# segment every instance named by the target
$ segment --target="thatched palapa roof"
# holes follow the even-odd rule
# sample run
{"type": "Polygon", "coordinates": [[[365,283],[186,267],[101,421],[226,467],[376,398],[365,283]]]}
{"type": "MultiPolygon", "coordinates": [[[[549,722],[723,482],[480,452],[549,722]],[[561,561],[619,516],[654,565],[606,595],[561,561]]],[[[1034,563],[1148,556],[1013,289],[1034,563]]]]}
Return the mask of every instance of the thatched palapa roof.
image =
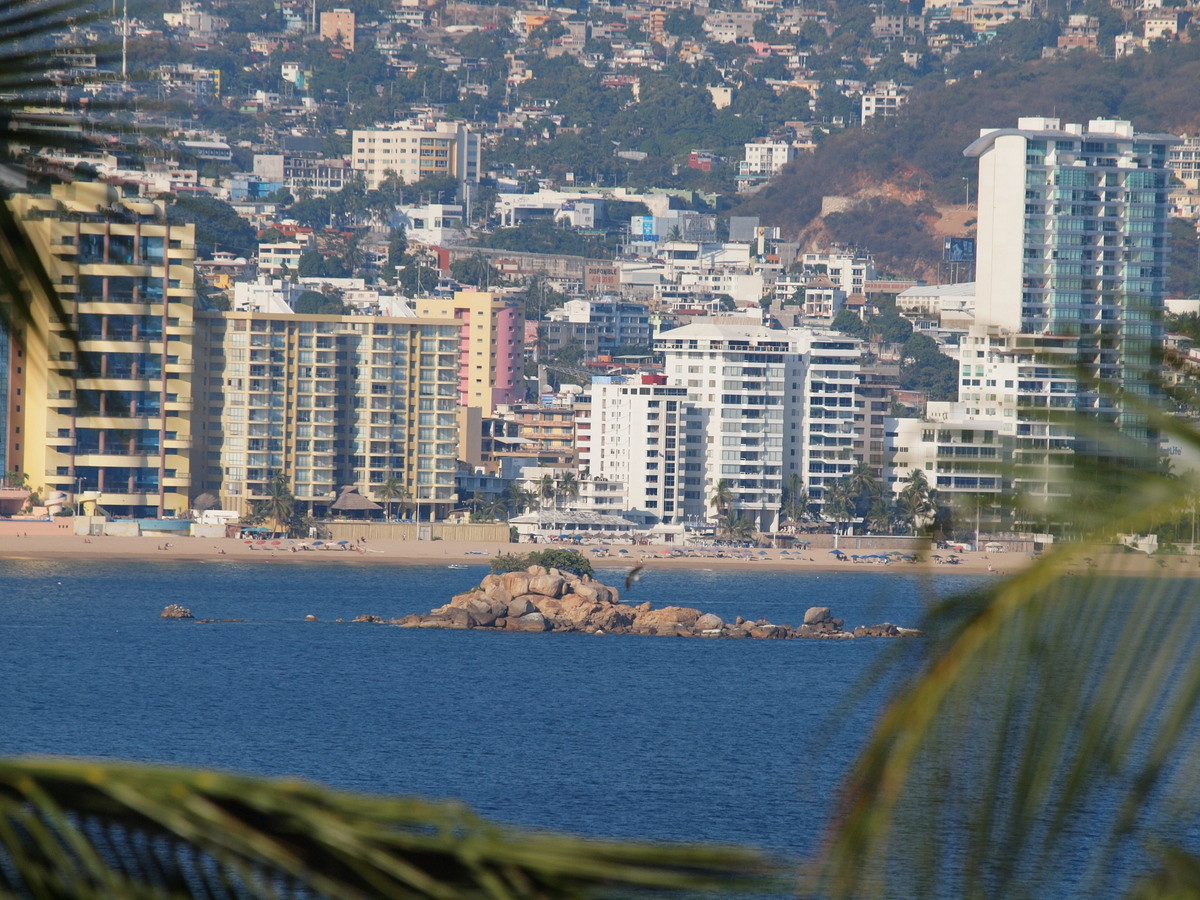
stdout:
{"type": "Polygon", "coordinates": [[[342,486],[339,495],[330,508],[334,510],[345,511],[381,511],[383,507],[360,494],[357,487],[352,485],[342,486]]]}

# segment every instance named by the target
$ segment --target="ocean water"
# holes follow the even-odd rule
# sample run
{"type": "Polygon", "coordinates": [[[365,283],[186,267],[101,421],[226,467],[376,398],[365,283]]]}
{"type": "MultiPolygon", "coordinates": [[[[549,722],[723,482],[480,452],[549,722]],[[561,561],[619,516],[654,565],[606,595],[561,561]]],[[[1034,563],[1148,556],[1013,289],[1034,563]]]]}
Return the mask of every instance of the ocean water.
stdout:
{"type": "MultiPolygon", "coordinates": [[[[391,617],[426,611],[476,583],[487,570],[255,561],[114,563],[0,560],[0,754],[61,754],[216,767],[270,775],[296,775],[342,788],[461,799],[496,821],[602,836],[744,843],[794,858],[813,850],[831,811],[836,786],[877,716],[897,641],[740,641],[403,629],[347,622],[362,612],[391,617]],[[244,620],[213,625],[157,618],[167,603],[185,604],[200,618],[244,620]]],[[[979,584],[970,576],[939,576],[935,583],[894,569],[825,574],[708,571],[648,571],[623,599],[692,606],[719,614],[798,624],[807,606],[827,605],[850,626],[886,621],[914,626],[932,597],[979,584]]],[[[597,573],[607,583],[623,584],[623,569],[597,573]]]]}

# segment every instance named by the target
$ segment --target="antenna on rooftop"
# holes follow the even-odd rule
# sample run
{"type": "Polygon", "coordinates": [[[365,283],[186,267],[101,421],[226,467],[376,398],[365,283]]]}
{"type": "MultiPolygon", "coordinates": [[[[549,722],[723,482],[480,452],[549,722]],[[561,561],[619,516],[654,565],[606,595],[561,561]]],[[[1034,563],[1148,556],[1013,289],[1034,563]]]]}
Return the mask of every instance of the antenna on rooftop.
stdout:
{"type": "Polygon", "coordinates": [[[127,0],[123,0],[122,23],[121,33],[122,37],[122,80],[127,86],[127,40],[129,28],[128,9],[127,0]]]}

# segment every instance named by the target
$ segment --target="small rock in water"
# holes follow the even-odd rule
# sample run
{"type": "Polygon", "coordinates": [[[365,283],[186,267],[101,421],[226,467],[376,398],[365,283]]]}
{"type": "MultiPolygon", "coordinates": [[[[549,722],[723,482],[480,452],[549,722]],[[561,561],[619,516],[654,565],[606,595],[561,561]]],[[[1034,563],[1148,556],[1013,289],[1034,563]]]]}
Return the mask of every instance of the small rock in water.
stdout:
{"type": "Polygon", "coordinates": [[[306,615],[304,621],[309,622],[314,622],[318,621],[317,617],[311,614],[306,615]]]}
{"type": "Polygon", "coordinates": [[[172,604],[165,607],[160,614],[160,618],[179,619],[192,619],[193,615],[190,609],[177,604],[172,604]]]}
{"type": "Polygon", "coordinates": [[[804,617],[804,624],[809,625],[816,625],[831,619],[831,613],[829,607],[812,607],[807,610],[804,617]]]}

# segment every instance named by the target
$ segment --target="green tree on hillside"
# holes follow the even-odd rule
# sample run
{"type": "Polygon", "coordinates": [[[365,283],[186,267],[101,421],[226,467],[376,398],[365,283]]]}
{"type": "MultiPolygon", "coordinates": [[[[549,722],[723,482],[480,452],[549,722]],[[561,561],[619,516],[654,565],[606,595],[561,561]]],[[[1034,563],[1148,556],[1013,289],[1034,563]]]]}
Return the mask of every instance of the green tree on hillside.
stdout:
{"type": "Polygon", "coordinates": [[[842,333],[864,338],[867,336],[867,327],[860,316],[850,309],[841,309],[834,317],[831,323],[831,328],[842,333]]]}
{"type": "Polygon", "coordinates": [[[958,387],[959,369],[958,362],[942,353],[934,340],[923,334],[914,333],[904,344],[901,354],[901,375],[900,384],[903,389],[923,392],[928,400],[941,401],[958,400],[958,387]]]}
{"type": "Polygon", "coordinates": [[[196,230],[196,245],[198,258],[206,258],[218,251],[248,258],[255,254],[257,247],[257,235],[253,227],[226,202],[207,195],[183,195],[175,197],[167,209],[167,220],[173,224],[193,224],[196,230]]]}
{"type": "Polygon", "coordinates": [[[309,290],[301,293],[293,305],[293,311],[299,314],[346,315],[346,305],[340,300],[315,291],[309,290]]]}
{"type": "Polygon", "coordinates": [[[1170,239],[1170,250],[1167,286],[1169,295],[1176,297],[1200,297],[1200,237],[1195,223],[1184,219],[1172,218],[1168,224],[1170,239]]]}

